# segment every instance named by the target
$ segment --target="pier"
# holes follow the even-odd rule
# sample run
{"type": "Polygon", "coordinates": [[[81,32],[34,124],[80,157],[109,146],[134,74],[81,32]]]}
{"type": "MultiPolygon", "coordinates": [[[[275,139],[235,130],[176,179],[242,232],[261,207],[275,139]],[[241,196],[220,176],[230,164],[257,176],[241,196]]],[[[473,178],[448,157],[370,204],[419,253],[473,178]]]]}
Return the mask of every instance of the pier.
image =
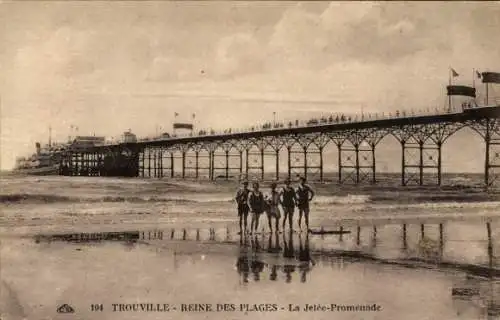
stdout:
{"type": "Polygon", "coordinates": [[[292,123],[263,127],[253,127],[247,130],[216,132],[193,134],[143,141],[70,149],[65,152],[60,174],[67,175],[137,177],[196,179],[231,179],[245,177],[264,180],[265,175],[272,174],[275,180],[301,175],[312,181],[324,181],[324,165],[329,159],[324,157],[325,149],[330,146],[336,149],[338,157],[337,183],[344,184],[377,183],[377,168],[375,150],[380,141],[391,135],[400,143],[401,185],[442,185],[442,148],[447,139],[460,130],[468,127],[480,135],[485,144],[484,165],[484,186],[491,186],[498,182],[500,171],[500,105],[495,106],[472,109],[466,109],[462,112],[415,115],[398,114],[380,117],[362,116],[347,120],[330,117],[307,123],[292,123]],[[286,168],[280,168],[280,154],[284,149],[288,160],[286,168]],[[266,172],[264,164],[268,161],[274,164],[274,172],[266,172]]]}

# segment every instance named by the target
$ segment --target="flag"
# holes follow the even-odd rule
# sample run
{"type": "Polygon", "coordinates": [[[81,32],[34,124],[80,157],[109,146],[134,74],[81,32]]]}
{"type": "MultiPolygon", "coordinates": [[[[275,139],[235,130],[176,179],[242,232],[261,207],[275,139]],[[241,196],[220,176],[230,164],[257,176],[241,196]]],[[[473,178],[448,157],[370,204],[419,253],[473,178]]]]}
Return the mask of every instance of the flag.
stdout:
{"type": "Polygon", "coordinates": [[[482,82],[485,83],[500,83],[500,73],[496,72],[483,72],[482,75],[482,82]]]}
{"type": "Polygon", "coordinates": [[[192,124],[184,123],[174,123],[173,126],[174,129],[188,129],[192,130],[193,129],[193,125],[192,124]]]}
{"type": "Polygon", "coordinates": [[[450,96],[457,95],[461,96],[476,97],[476,89],[472,87],[460,85],[451,85],[447,86],[447,95],[450,96]]]}
{"type": "Polygon", "coordinates": [[[193,113],[192,116],[193,120],[195,117],[195,113],[193,113]]]}
{"type": "Polygon", "coordinates": [[[175,118],[176,117],[179,115],[176,111],[174,114],[175,118]]]}
{"type": "Polygon", "coordinates": [[[481,78],[481,73],[480,72],[476,70],[476,74],[477,78],[481,79],[479,78],[481,78]]]}
{"type": "Polygon", "coordinates": [[[451,72],[453,77],[457,77],[460,75],[452,68],[450,68],[451,72]]]}

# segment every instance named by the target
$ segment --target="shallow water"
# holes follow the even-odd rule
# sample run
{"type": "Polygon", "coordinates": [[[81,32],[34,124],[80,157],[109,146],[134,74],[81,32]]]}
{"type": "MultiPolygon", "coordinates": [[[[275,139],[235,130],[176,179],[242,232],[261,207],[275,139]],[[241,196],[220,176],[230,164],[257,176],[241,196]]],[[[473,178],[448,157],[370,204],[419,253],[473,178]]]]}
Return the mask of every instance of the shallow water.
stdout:
{"type": "MultiPolygon", "coordinates": [[[[0,224],[2,257],[0,300],[2,319],[287,319],[494,319],[500,318],[500,204],[495,195],[470,196],[475,190],[443,190],[381,191],[376,188],[340,192],[337,187],[317,186],[318,196],[312,206],[311,227],[315,233],[342,230],[342,234],[266,233],[243,237],[238,236],[234,205],[231,201],[235,185],[192,182],[172,182],[123,179],[40,177],[2,180],[0,224]],[[134,304],[169,304],[170,311],[118,311],[134,304]],[[208,303],[215,311],[182,311],[183,305],[208,303]],[[356,305],[381,307],[379,311],[351,311],[356,305]],[[65,314],[55,311],[63,304],[69,304],[76,313],[65,314]],[[429,195],[441,191],[446,197],[430,200],[429,195]],[[306,304],[317,311],[305,311],[306,304]],[[216,311],[224,305],[229,311],[216,311]]],[[[261,228],[267,232],[267,220],[261,219],[261,228]]]]}

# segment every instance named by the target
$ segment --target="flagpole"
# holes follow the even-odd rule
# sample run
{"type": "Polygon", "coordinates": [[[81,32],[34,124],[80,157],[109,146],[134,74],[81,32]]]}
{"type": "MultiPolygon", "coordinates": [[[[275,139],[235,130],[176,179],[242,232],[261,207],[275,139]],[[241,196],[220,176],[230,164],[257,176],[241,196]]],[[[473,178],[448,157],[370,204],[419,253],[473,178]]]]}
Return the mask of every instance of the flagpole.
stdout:
{"type": "Polygon", "coordinates": [[[475,75],[475,70],[473,67],[473,87],[475,90],[475,79],[476,73],[475,75]]]}
{"type": "MultiPolygon", "coordinates": [[[[452,74],[451,65],[449,68],[449,86],[453,85],[452,84],[452,74]]],[[[452,98],[451,95],[448,95],[448,112],[451,112],[451,102],[452,98]]]]}
{"type": "Polygon", "coordinates": [[[486,106],[488,106],[489,100],[489,94],[488,90],[489,88],[488,84],[490,83],[487,82],[485,83],[486,87],[486,106]]]}

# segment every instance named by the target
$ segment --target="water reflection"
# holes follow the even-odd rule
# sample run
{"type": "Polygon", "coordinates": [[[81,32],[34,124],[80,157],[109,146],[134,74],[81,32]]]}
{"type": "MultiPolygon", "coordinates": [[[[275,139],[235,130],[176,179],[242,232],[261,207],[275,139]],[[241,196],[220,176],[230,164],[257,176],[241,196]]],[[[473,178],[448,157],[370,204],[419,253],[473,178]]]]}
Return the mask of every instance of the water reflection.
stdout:
{"type": "Polygon", "coordinates": [[[49,242],[56,241],[60,241],[80,243],[90,242],[113,241],[137,242],[140,238],[140,231],[126,231],[124,232],[109,232],[87,233],[73,233],[63,234],[41,235],[36,235],[34,238],[36,243],[43,241],[49,242]]]}
{"type": "Polygon", "coordinates": [[[269,234],[267,237],[267,247],[263,247],[257,235],[252,237],[244,236],[240,238],[238,258],[236,264],[236,268],[242,283],[248,283],[251,271],[253,281],[258,282],[266,278],[263,273],[269,273],[268,279],[271,281],[277,281],[280,273],[284,275],[284,279],[286,283],[292,282],[294,273],[298,273],[300,278],[300,282],[306,283],[308,274],[316,263],[311,257],[309,235],[298,235],[298,248],[294,244],[294,234],[290,232],[282,235],[283,247],[280,245],[280,234],[269,234]]]}
{"type": "MultiPolygon", "coordinates": [[[[398,276],[392,271],[400,266],[431,266],[442,270],[451,269],[446,278],[445,297],[460,319],[475,319],[479,318],[494,319],[500,317],[500,274],[495,257],[497,242],[493,241],[497,229],[491,226],[482,224],[476,228],[467,226],[466,232],[456,232],[457,225],[449,224],[428,224],[424,226],[419,223],[353,227],[352,234],[345,234],[341,240],[338,235],[311,235],[304,233],[294,233],[272,234],[234,237],[232,241],[228,240],[229,231],[224,235],[221,230],[209,229],[138,231],[39,235],[35,237],[36,242],[45,241],[61,241],[94,245],[102,241],[119,241],[137,247],[135,243],[149,243],[150,248],[174,248],[174,264],[178,262],[175,255],[192,254],[193,250],[198,254],[199,248],[203,248],[201,253],[209,255],[212,249],[205,251],[211,245],[219,253],[225,254],[219,262],[232,267],[235,260],[240,286],[258,285],[269,282],[277,289],[280,285],[288,287],[298,285],[308,291],[306,283],[310,285],[322,277],[338,276],[338,270],[350,265],[355,266],[343,270],[340,279],[352,276],[356,264],[364,264],[369,274],[371,264],[375,264],[389,274],[386,279],[392,279],[393,275],[398,276]],[[460,283],[454,283],[452,287],[448,279],[461,276],[470,275],[460,283]],[[204,242],[203,246],[189,246],[188,241],[204,242]],[[473,251],[469,256],[462,254],[469,250],[473,251]],[[178,242],[173,247],[172,241],[178,242]],[[474,237],[466,238],[472,233],[474,237]]],[[[197,264],[204,264],[197,272],[213,272],[207,265],[217,259],[192,261],[197,264]]],[[[174,265],[175,272],[182,272],[182,260],[180,266],[174,265]]]]}
{"type": "Polygon", "coordinates": [[[492,278],[490,279],[483,279],[475,277],[468,277],[460,283],[453,286],[451,293],[452,299],[452,303],[456,312],[457,317],[462,318],[466,317],[470,318],[497,319],[500,315],[500,281],[492,278]]]}

